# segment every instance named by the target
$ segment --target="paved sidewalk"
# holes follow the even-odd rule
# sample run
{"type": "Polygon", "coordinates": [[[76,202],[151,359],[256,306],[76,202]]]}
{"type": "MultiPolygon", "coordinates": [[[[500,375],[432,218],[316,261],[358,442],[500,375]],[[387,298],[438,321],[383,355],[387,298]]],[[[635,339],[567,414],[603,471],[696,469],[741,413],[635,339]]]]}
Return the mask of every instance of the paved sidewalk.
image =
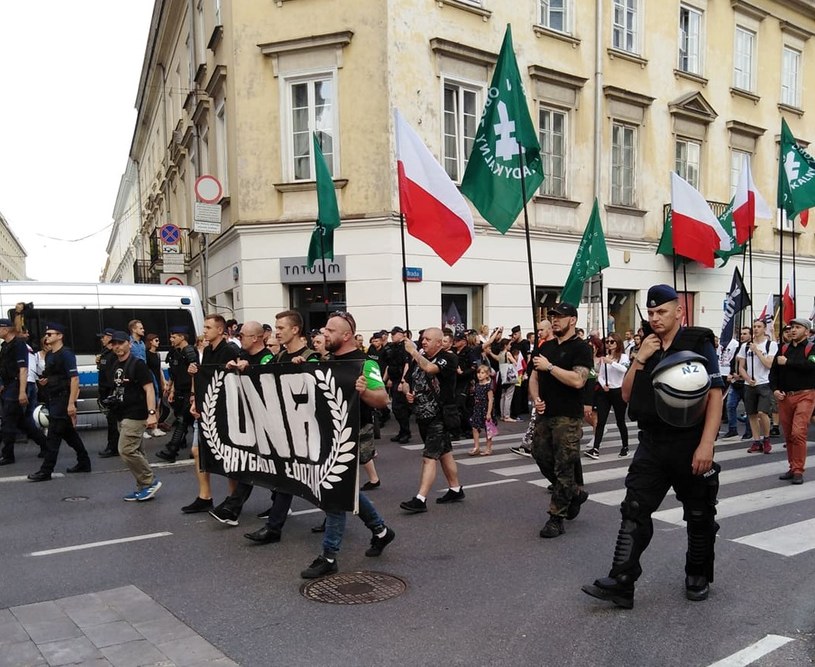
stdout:
{"type": "Polygon", "coordinates": [[[132,585],[106,591],[70,597],[0,610],[0,667],[83,665],[125,667],[150,666],[237,666],[234,662],[138,588],[132,585]]]}

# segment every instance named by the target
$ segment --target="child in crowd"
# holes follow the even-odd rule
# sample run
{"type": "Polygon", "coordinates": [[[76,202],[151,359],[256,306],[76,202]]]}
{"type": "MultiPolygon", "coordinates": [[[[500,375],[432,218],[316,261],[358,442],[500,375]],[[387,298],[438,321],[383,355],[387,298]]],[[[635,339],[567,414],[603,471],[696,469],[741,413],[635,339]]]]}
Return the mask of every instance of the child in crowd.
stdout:
{"type": "Polygon", "coordinates": [[[492,417],[494,394],[490,367],[483,364],[478,366],[476,373],[476,382],[473,393],[473,406],[470,418],[474,443],[473,449],[468,451],[468,455],[473,456],[481,455],[487,456],[492,454],[493,442],[493,437],[497,432],[497,427],[492,417]],[[480,432],[483,428],[486,434],[486,450],[481,453],[480,444],[480,432]]]}

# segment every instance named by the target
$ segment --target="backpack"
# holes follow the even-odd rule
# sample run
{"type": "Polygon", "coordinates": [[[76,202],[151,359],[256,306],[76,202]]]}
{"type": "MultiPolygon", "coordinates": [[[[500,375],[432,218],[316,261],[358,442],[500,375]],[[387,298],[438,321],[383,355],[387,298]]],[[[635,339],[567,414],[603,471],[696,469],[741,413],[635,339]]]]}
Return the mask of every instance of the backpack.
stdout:
{"type": "MultiPolygon", "coordinates": [[[[815,343],[811,342],[812,341],[807,341],[805,348],[805,358],[809,357],[814,346],[815,348],[815,343]]],[[[780,352],[780,356],[786,356],[787,351],[789,347],[789,343],[784,343],[781,348],[780,352]]]]}

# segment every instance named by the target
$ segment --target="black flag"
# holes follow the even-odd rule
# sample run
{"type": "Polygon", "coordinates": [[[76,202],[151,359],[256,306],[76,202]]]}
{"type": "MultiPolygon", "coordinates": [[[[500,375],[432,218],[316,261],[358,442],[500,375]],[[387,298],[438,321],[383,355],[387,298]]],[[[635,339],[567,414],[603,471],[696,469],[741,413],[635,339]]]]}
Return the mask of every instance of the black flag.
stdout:
{"type": "Polygon", "coordinates": [[[744,284],[740,272],[736,266],[734,273],[730,289],[724,300],[724,312],[722,328],[720,339],[720,346],[724,348],[730,342],[733,337],[734,327],[734,318],[737,313],[751,305],[751,301],[744,284]]]}

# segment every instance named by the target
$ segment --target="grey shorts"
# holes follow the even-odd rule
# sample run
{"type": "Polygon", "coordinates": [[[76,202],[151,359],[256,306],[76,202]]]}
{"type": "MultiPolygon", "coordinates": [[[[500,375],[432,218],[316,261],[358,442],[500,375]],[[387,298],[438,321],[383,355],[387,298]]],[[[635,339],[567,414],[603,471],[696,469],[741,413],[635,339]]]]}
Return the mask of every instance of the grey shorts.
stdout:
{"type": "Polygon", "coordinates": [[[755,386],[745,385],[744,398],[743,396],[745,410],[748,415],[753,415],[759,413],[763,413],[768,415],[772,413],[772,394],[769,383],[755,386]]]}

